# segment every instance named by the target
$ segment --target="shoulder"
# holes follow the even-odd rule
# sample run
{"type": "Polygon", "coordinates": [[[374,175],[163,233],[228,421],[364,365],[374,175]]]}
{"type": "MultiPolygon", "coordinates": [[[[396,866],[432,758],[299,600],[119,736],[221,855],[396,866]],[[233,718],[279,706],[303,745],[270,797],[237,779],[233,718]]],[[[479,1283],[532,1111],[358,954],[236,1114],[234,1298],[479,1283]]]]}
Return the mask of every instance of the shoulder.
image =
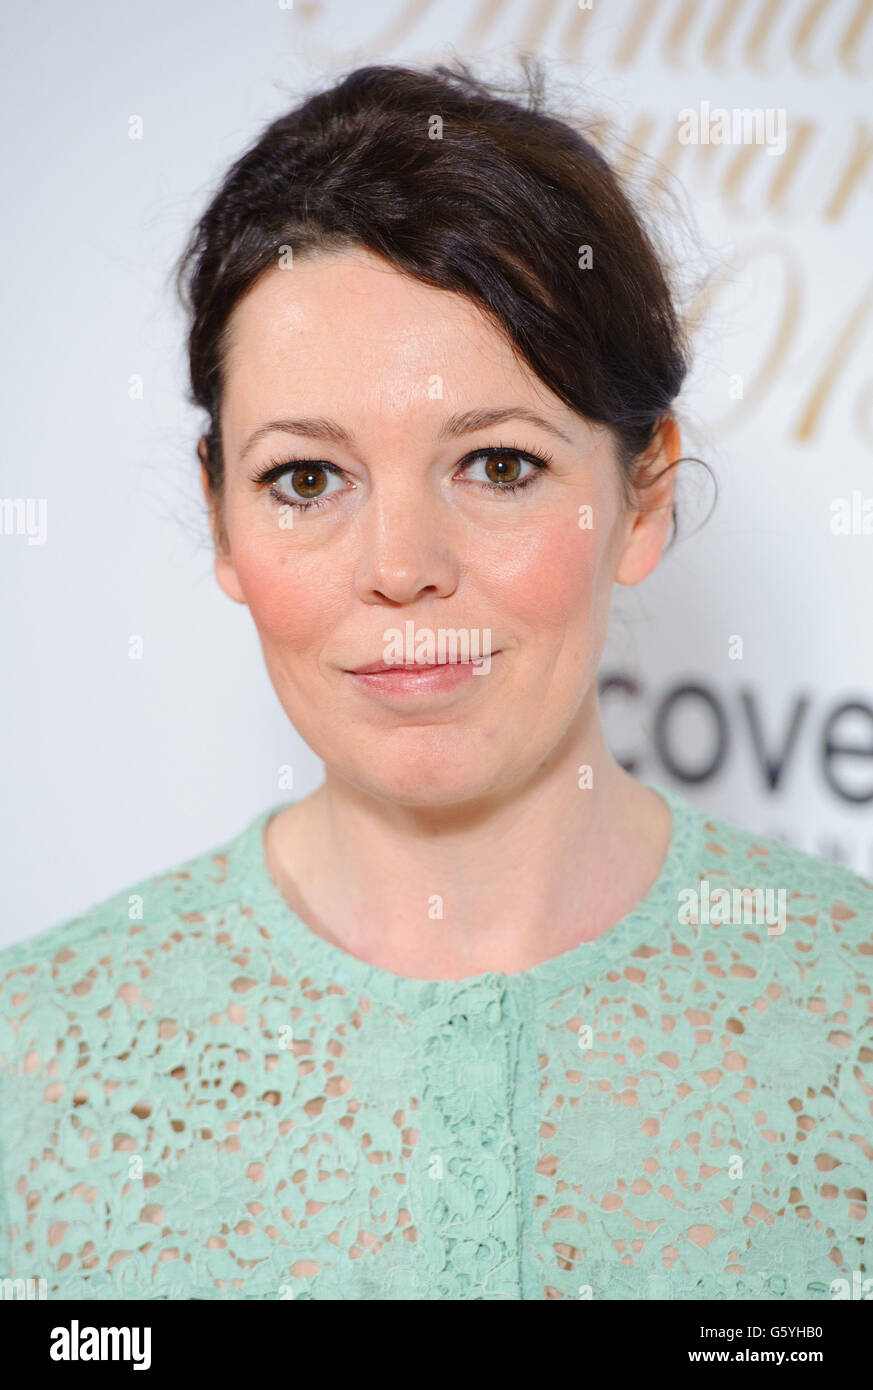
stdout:
{"type": "Polygon", "coordinates": [[[691,913],[700,914],[700,921],[735,931],[739,927],[747,937],[757,935],[779,939],[791,948],[787,955],[799,965],[826,958],[841,961],[857,972],[873,978],[873,882],[844,865],[810,854],[775,838],[759,835],[722,816],[696,809],[696,849],[689,859],[681,888],[687,896],[691,913]]]}
{"type": "Polygon", "coordinates": [[[262,813],[237,835],[119,890],[94,906],[28,938],[0,949],[0,1014],[13,993],[20,1003],[21,995],[41,982],[68,989],[98,966],[102,975],[112,974],[111,964],[157,948],[173,934],[184,934],[231,906],[239,897],[239,890],[248,867],[257,828],[269,813],[262,813]]]}
{"type": "Polygon", "coordinates": [[[712,874],[751,882],[756,879],[772,887],[783,887],[797,908],[804,903],[819,912],[840,904],[855,911],[870,924],[873,920],[873,882],[844,865],[801,850],[781,840],[757,834],[722,816],[700,811],[697,815],[700,829],[700,851],[704,865],[712,874]]]}

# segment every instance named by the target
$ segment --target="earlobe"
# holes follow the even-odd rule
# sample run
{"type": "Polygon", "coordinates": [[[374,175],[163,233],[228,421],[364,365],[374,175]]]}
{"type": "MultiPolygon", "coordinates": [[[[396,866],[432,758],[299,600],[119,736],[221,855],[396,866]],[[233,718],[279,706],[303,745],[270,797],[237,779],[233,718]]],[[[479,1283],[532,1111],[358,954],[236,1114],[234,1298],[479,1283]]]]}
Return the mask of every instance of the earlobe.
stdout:
{"type": "Polygon", "coordinates": [[[643,505],[648,509],[635,515],[615,576],[615,582],[623,585],[632,586],[642,582],[656,567],[661,557],[669,532],[671,513],[669,501],[664,504],[647,501],[643,505]]]}
{"type": "Polygon", "coordinates": [[[630,586],[640,583],[656,568],[668,539],[672,515],[676,473],[675,465],[681,455],[681,442],[678,427],[671,416],[662,426],[657,436],[654,451],[645,472],[658,480],[639,490],[639,510],[634,511],[615,576],[615,582],[630,586]]]}
{"type": "Polygon", "coordinates": [[[245,606],[246,600],[241,588],[232,558],[226,532],[220,517],[220,501],[215,497],[207,465],[207,452],[206,437],[202,435],[196,446],[201,465],[201,485],[208,510],[215,551],[214,568],[216,579],[223,592],[234,601],[245,606]]]}
{"type": "Polygon", "coordinates": [[[237,603],[246,606],[246,600],[241,588],[229,551],[216,545],[215,560],[214,565],[216,578],[219,586],[227,596],[237,603]]]}

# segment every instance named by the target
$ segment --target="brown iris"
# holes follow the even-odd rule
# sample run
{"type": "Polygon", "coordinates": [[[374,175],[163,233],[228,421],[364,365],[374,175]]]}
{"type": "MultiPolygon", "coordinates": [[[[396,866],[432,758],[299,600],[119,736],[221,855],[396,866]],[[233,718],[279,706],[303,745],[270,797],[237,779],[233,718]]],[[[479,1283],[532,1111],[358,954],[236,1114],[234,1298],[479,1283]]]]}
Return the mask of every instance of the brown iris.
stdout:
{"type": "Polygon", "coordinates": [[[520,471],[521,461],[516,454],[492,454],[487,456],[485,464],[486,474],[491,482],[504,482],[511,483],[516,481],[520,471]]]}
{"type": "Polygon", "coordinates": [[[324,489],[326,485],[326,475],[325,470],[317,465],[302,465],[292,470],[292,483],[295,490],[303,498],[317,497],[324,489]],[[321,475],[320,487],[318,484],[319,475],[321,475]]]}

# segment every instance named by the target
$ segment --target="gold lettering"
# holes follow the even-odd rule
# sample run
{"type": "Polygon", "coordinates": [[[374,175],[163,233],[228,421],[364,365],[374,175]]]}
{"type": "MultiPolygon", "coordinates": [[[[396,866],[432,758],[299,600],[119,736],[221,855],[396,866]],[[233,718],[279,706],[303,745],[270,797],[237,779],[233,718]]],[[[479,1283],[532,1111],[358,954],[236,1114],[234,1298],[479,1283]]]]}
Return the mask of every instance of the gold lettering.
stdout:
{"type": "Polygon", "coordinates": [[[533,6],[533,18],[521,43],[520,52],[531,52],[536,50],[540,43],[545,29],[552,18],[555,10],[556,0],[538,0],[537,4],[533,6]]]}
{"type": "Polygon", "coordinates": [[[624,39],[615,55],[615,65],[620,68],[630,66],[635,60],[656,11],[659,7],[659,0],[638,0],[636,17],[629,26],[624,39]]]}
{"type": "Polygon", "coordinates": [[[595,13],[594,9],[581,9],[575,6],[570,13],[570,18],[561,40],[560,45],[562,56],[567,60],[572,60],[580,56],[583,41],[587,36],[586,32],[595,13]]]}
{"type": "Polygon", "coordinates": [[[845,327],[839,336],[794,431],[793,437],[805,443],[814,436],[827,398],[831,395],[838,379],[845,367],[847,360],[873,304],[873,282],[850,317],[845,327]]]}
{"type": "Polygon", "coordinates": [[[775,21],[783,5],[783,0],[766,0],[757,19],[754,23],[745,45],[745,53],[750,66],[761,71],[768,71],[768,66],[763,57],[763,49],[775,21]]]}
{"type": "Polygon", "coordinates": [[[728,35],[735,23],[743,0],[725,0],[721,14],[714,23],[704,43],[704,52],[706,61],[712,66],[718,68],[723,66],[723,56],[721,50],[728,35]]]}
{"type": "Polygon", "coordinates": [[[805,16],[798,25],[793,36],[792,47],[799,66],[808,73],[819,76],[824,75],[825,69],[821,68],[816,69],[812,63],[807,57],[806,50],[813,35],[824,14],[831,5],[832,0],[814,0],[805,16]]]}
{"type": "Polygon", "coordinates": [[[840,58],[847,71],[859,76],[869,76],[869,72],[863,74],[860,67],[855,60],[853,51],[857,46],[865,27],[873,14],[873,0],[860,0],[856,14],[849,24],[840,45],[840,58]]]}
{"type": "Polygon", "coordinates": [[[816,129],[814,124],[804,120],[798,120],[791,128],[785,152],[781,158],[774,161],[776,169],[766,200],[767,206],[773,211],[781,211],[789,184],[795,175],[816,129]]]}
{"type": "Polygon", "coordinates": [[[687,318],[690,331],[695,332],[723,286],[736,281],[740,272],[760,254],[776,253],[785,268],[785,286],[781,316],[764,362],[752,381],[751,388],[745,389],[741,406],[737,406],[712,424],[712,430],[727,433],[740,426],[758,405],[777,376],[798,326],[802,293],[802,279],[790,248],[781,243],[768,242],[764,240],[755,247],[749,247],[738,257],[732,258],[730,265],[716,270],[694,299],[687,318]]]}
{"type": "Polygon", "coordinates": [[[741,211],[739,204],[739,194],[741,185],[756,156],[761,154],[760,147],[750,145],[738,146],[735,156],[730,162],[722,183],[722,191],[725,207],[740,215],[741,211]]]}
{"type": "Polygon", "coordinates": [[[868,127],[861,122],[860,129],[856,129],[856,138],[855,145],[850,155],[848,164],[824,210],[824,219],[834,221],[843,216],[851,193],[857,184],[861,174],[865,172],[873,153],[873,140],[868,127]]]}
{"type": "Polygon", "coordinates": [[[668,31],[664,43],[663,50],[666,63],[681,69],[683,56],[681,50],[689,29],[699,10],[699,6],[695,0],[684,0],[677,13],[668,31]]]}
{"type": "MultiPolygon", "coordinates": [[[[747,65],[758,72],[772,71],[773,62],[767,46],[786,9],[785,0],[756,0],[744,38],[741,29],[746,0],[723,0],[698,43],[692,40],[694,25],[707,8],[697,0],[632,0],[611,60],[616,69],[626,69],[635,64],[661,16],[666,20],[666,31],[659,42],[663,66],[681,70],[692,62],[723,70],[728,64],[726,53],[730,39],[740,31],[741,55],[747,65]]],[[[523,17],[513,26],[520,36],[514,46],[521,52],[536,52],[544,43],[547,30],[565,6],[569,15],[557,45],[563,60],[575,60],[592,33],[595,21],[604,18],[604,0],[583,8],[569,0],[513,0],[523,17]]],[[[409,36],[437,6],[437,0],[386,0],[385,8],[395,9],[395,15],[356,52],[380,61],[409,36]]],[[[807,0],[788,39],[786,56],[805,72],[821,76],[833,65],[834,52],[823,55],[821,65],[814,65],[810,51],[830,11],[834,11],[834,0],[807,0]]],[[[840,67],[854,76],[869,75],[869,58],[862,68],[860,48],[873,18],[873,0],[858,0],[836,43],[840,67]]],[[[504,0],[477,0],[460,35],[449,34],[448,39],[463,48],[479,46],[513,7],[504,0]]],[[[308,56],[314,61],[336,63],[337,46],[325,47],[310,35],[305,39],[308,56]]],[[[786,12],[797,15],[800,0],[793,0],[786,12]]]]}
{"type": "MultiPolygon", "coordinates": [[[[640,161],[643,152],[647,150],[653,134],[655,124],[654,119],[643,112],[636,116],[626,143],[615,157],[617,171],[622,179],[631,179],[640,161]]],[[[675,129],[671,129],[672,139],[676,141],[675,129]]]]}
{"type": "Polygon", "coordinates": [[[859,392],[855,402],[853,417],[856,430],[863,444],[873,452],[873,397],[873,381],[869,381],[859,392]]]}

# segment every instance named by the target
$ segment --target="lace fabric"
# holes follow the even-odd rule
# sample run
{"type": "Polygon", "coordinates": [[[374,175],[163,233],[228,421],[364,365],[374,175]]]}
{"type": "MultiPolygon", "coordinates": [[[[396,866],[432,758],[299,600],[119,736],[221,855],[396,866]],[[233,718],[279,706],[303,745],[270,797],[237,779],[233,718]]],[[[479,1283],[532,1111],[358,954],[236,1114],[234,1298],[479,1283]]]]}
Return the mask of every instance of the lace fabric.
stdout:
{"type": "Polygon", "coordinates": [[[657,881],[638,907],[599,938],[518,974],[488,973],[459,981],[411,979],[371,966],[317,936],[287,907],[267,871],[262,838],[272,806],[234,838],[0,954],[0,1277],[46,1279],[49,1298],[474,1299],[832,1298],[836,1280],[871,1275],[873,1141],[873,884],[844,869],[697,810],[675,791],[653,786],[674,812],[670,849],[657,881]],[[784,897],[784,917],[713,910],[719,888],[784,897]]]}

